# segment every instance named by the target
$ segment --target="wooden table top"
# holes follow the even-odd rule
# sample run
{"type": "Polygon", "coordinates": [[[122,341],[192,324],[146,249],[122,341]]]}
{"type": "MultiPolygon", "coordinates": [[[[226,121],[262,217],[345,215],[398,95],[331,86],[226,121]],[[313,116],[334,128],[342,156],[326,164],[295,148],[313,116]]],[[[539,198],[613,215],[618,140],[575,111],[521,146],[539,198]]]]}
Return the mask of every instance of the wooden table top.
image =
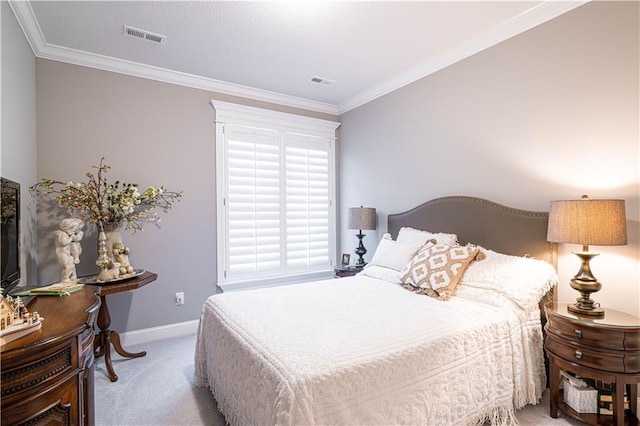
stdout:
{"type": "Polygon", "coordinates": [[[98,295],[103,296],[109,295],[136,289],[148,284],[156,280],[158,276],[154,273],[146,270],[143,274],[137,277],[118,282],[113,284],[105,283],[93,283],[98,289],[98,295]]]}
{"type": "Polygon", "coordinates": [[[55,341],[63,341],[85,329],[92,327],[91,311],[96,311],[101,302],[97,296],[98,288],[86,284],[83,289],[64,296],[37,296],[28,306],[29,312],[38,312],[44,319],[40,329],[0,346],[4,361],[6,355],[13,354],[19,354],[25,351],[37,350],[55,341]]]}

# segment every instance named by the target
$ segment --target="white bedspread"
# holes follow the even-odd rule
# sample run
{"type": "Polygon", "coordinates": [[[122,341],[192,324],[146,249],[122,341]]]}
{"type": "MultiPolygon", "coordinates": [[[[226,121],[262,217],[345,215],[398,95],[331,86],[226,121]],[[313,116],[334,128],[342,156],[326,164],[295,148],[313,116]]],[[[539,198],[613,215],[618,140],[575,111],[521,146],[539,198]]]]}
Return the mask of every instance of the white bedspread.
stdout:
{"type": "Polygon", "coordinates": [[[480,424],[489,419],[495,424],[513,424],[515,409],[539,401],[545,382],[541,327],[537,309],[523,315],[503,307],[474,302],[457,296],[443,302],[407,291],[398,286],[369,277],[357,276],[296,285],[214,295],[205,302],[199,326],[195,359],[196,383],[210,388],[228,422],[240,425],[353,425],[424,424],[429,425],[480,424]]]}

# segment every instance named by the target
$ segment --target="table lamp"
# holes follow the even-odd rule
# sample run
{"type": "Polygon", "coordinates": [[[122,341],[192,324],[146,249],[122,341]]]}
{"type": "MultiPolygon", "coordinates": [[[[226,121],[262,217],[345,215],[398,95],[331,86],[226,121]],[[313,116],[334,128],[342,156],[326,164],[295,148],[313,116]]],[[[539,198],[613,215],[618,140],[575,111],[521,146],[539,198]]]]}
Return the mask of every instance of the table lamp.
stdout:
{"type": "Polygon", "coordinates": [[[355,253],[359,256],[357,260],[356,267],[364,267],[366,263],[363,258],[363,256],[367,251],[363,244],[362,239],[366,235],[362,234],[362,230],[376,230],[376,208],[364,207],[359,207],[349,208],[348,228],[354,230],[356,229],[360,231],[356,236],[359,240],[359,244],[355,251],[355,253]]]}
{"type": "Polygon", "coordinates": [[[583,195],[581,200],[566,200],[552,201],[550,206],[547,239],[549,242],[583,244],[582,252],[574,252],[581,260],[581,267],[577,274],[572,278],[570,283],[572,288],[580,292],[580,297],[576,299],[577,303],[568,306],[569,311],[576,314],[594,317],[604,317],[604,310],[590,298],[591,293],[599,291],[602,286],[593,275],[588,262],[599,254],[589,252],[588,245],[601,245],[610,246],[627,244],[627,238],[625,208],[625,200],[595,200],[583,195]]]}

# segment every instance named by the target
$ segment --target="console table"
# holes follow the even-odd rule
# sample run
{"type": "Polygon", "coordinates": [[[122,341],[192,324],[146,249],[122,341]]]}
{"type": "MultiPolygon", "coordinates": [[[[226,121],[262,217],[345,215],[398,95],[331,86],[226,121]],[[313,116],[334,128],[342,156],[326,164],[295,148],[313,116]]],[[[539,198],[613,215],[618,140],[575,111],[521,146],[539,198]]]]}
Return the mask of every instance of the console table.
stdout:
{"type": "Polygon", "coordinates": [[[96,293],[98,289],[92,286],[87,286],[67,296],[38,296],[28,306],[29,312],[38,312],[44,319],[40,329],[8,343],[0,347],[1,377],[1,420],[2,425],[21,424],[94,425],[94,365],[93,344],[94,340],[93,325],[100,303],[96,293]]]}
{"type": "Polygon", "coordinates": [[[147,271],[140,276],[112,284],[104,283],[95,283],[100,286],[98,292],[101,302],[97,320],[97,325],[100,330],[94,343],[94,351],[96,358],[104,356],[105,364],[110,379],[113,383],[119,379],[113,367],[111,357],[111,345],[120,356],[131,358],[144,357],[146,352],[131,353],[125,350],[122,346],[119,333],[110,329],[111,319],[108,307],[106,296],[112,294],[134,290],[152,282],[157,279],[157,274],[147,271]]]}

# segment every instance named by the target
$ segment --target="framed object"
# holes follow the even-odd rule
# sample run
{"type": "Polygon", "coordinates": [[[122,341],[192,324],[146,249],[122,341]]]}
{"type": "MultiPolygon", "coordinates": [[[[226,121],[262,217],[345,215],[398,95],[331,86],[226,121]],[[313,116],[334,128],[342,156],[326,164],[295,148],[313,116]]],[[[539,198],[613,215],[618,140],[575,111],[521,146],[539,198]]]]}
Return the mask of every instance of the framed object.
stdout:
{"type": "Polygon", "coordinates": [[[347,253],[343,254],[342,255],[342,266],[349,266],[350,262],[350,254],[345,254],[347,253]]]}

